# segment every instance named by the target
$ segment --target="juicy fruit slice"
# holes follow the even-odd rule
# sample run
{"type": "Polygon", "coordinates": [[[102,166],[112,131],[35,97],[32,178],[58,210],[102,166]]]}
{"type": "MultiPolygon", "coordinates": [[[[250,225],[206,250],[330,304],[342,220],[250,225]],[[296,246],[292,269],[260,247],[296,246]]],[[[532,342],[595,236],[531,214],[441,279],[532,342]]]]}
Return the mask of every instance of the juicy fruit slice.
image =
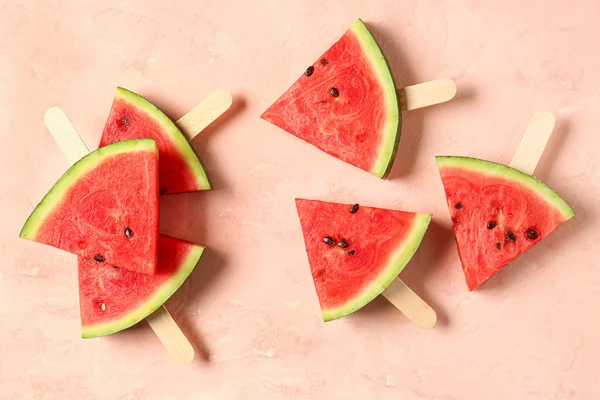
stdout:
{"type": "Polygon", "coordinates": [[[262,118],[335,157],[382,178],[389,172],[394,159],[399,137],[401,119],[395,85],[386,61],[375,40],[361,20],[357,20],[341,39],[328,50],[270,107],[262,114],[262,118]]]}
{"type": "Polygon", "coordinates": [[[89,259],[78,257],[80,308],[82,327],[82,337],[88,338],[113,334],[129,327],[144,319],[166,302],[192,272],[204,251],[205,247],[160,234],[158,242],[158,261],[156,274],[152,276],[133,272],[118,266],[100,265],[89,259]]]}
{"type": "Polygon", "coordinates": [[[563,223],[575,215],[570,206],[556,193],[536,178],[504,165],[472,158],[439,156],[436,158],[444,187],[455,234],[459,255],[469,291],[474,290],[518,256],[536,244],[563,223]]]}
{"type": "Polygon", "coordinates": [[[295,199],[312,275],[323,316],[325,321],[333,320],[354,312],[367,304],[387,288],[407,264],[419,246],[431,219],[431,215],[344,204],[302,199],[295,199]]]}
{"type": "Polygon", "coordinates": [[[21,231],[20,237],[49,245],[91,259],[97,265],[107,263],[125,266],[133,271],[150,274],[154,273],[156,262],[158,227],[158,150],[154,140],[145,139],[120,142],[99,149],[87,155],[77,162],[61,177],[33,211],[21,231]]]}
{"type": "Polygon", "coordinates": [[[159,175],[160,193],[178,193],[205,190],[210,189],[210,182],[200,161],[185,137],[173,122],[156,107],[144,98],[126,89],[118,87],[108,119],[104,128],[100,143],[100,147],[108,144],[125,140],[145,138],[153,138],[157,143],[160,155],[159,175]]]}

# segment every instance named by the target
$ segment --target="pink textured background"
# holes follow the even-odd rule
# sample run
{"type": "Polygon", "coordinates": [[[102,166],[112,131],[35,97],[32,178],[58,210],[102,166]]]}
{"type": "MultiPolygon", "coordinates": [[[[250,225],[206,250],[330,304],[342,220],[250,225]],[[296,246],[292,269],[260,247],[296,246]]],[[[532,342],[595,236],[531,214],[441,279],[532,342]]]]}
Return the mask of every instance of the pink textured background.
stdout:
{"type": "Polygon", "coordinates": [[[0,5],[0,241],[0,399],[413,399],[436,400],[524,399],[598,400],[600,269],[597,200],[600,196],[599,146],[600,108],[599,4],[596,0],[400,1],[251,1],[177,1],[170,7],[161,1],[4,1],[0,5]],[[186,368],[175,365],[146,324],[108,338],[80,340],[75,260],[72,255],[16,238],[22,223],[53,182],[63,173],[68,164],[43,126],[43,113],[51,105],[61,105],[90,147],[96,147],[117,84],[139,91],[176,119],[216,88],[227,88],[235,94],[235,109],[193,143],[215,182],[215,192],[167,197],[162,203],[162,231],[209,245],[210,249],[189,281],[167,305],[198,348],[198,359],[186,368]],[[407,114],[397,159],[389,181],[382,181],[327,156],[258,118],[262,111],[359,16],[372,28],[391,64],[399,87],[446,76],[455,79],[460,90],[455,102],[407,114]],[[540,178],[560,192],[578,213],[575,218],[476,293],[467,293],[454,246],[434,156],[441,153],[470,155],[508,163],[533,113],[543,108],[554,112],[558,119],[557,130],[537,171],[540,178]],[[322,324],[292,199],[299,196],[435,213],[434,221],[417,255],[401,276],[439,311],[440,323],[431,331],[419,330],[382,298],[346,319],[322,324]]]}

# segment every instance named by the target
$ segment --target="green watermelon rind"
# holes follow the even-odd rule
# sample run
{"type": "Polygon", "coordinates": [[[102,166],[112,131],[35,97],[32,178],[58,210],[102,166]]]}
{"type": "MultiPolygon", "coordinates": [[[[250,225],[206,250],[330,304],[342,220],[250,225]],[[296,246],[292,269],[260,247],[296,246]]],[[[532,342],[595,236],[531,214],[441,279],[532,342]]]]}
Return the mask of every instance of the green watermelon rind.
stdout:
{"type": "Polygon", "coordinates": [[[54,185],[42,199],[28,218],[23,226],[19,236],[24,239],[34,240],[42,224],[59,203],[64,196],[78,181],[82,176],[91,171],[105,160],[111,157],[121,154],[136,152],[152,151],[158,154],[158,148],[154,139],[136,139],[116,143],[108,145],[88,154],[72,165],[54,185]]]}
{"type": "Polygon", "coordinates": [[[169,117],[168,117],[158,108],[144,97],[125,88],[121,87],[117,87],[115,98],[124,100],[129,104],[133,105],[153,119],[164,128],[178,151],[182,159],[184,160],[191,170],[199,190],[209,190],[212,188],[210,180],[202,163],[192,148],[187,139],[182,132],[169,117]]]}
{"type": "Polygon", "coordinates": [[[398,248],[390,255],[387,265],[375,280],[361,293],[343,305],[335,308],[322,310],[322,316],[325,322],[335,320],[341,318],[358,310],[368,304],[379,295],[387,288],[406,266],[412,258],[420,245],[432,218],[431,214],[420,213],[415,216],[413,224],[406,238],[398,248]]]}
{"type": "Polygon", "coordinates": [[[436,161],[439,168],[448,167],[460,168],[506,179],[510,181],[518,183],[530,189],[539,195],[545,201],[557,209],[567,221],[575,215],[574,210],[552,189],[535,177],[511,167],[501,164],[476,158],[459,156],[436,156],[436,161]]]}
{"type": "Polygon", "coordinates": [[[383,138],[377,159],[370,171],[370,173],[380,178],[385,179],[389,173],[393,164],[400,139],[401,123],[401,117],[399,101],[394,80],[387,61],[383,53],[372,35],[362,20],[358,19],[353,25],[351,29],[356,36],[360,44],[363,51],[369,60],[385,96],[385,104],[387,108],[386,125],[384,131],[383,138]]]}
{"type": "Polygon", "coordinates": [[[198,245],[194,245],[191,249],[182,265],[175,275],[158,288],[147,300],[134,310],[122,317],[113,321],[90,326],[82,326],[82,338],[92,338],[114,334],[130,327],[140,322],[161,307],[181,286],[189,276],[196,266],[204,252],[205,247],[198,245]]]}

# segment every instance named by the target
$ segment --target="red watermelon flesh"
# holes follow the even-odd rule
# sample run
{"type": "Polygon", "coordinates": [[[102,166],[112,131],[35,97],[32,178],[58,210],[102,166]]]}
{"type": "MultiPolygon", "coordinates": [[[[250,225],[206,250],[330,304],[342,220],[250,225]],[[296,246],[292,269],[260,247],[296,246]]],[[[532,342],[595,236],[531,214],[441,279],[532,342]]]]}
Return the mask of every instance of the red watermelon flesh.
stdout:
{"type": "Polygon", "coordinates": [[[464,157],[449,157],[439,156],[437,161],[445,191],[461,262],[469,291],[474,290],[520,255],[538,243],[564,222],[574,216],[573,210],[558,194],[535,178],[509,167],[487,161],[464,157]]]}
{"type": "Polygon", "coordinates": [[[155,273],[158,227],[158,151],[154,140],[145,139],[120,142],[97,150],[84,157],[69,169],[39,203],[22,228],[21,237],[56,247],[92,260],[97,265],[107,263],[125,266],[133,271],[149,274],[155,273]]]}
{"type": "Polygon", "coordinates": [[[374,39],[362,21],[358,20],[338,41],[307,69],[305,73],[272,105],[262,114],[262,118],[335,157],[380,177],[384,177],[392,165],[399,137],[400,115],[395,86],[385,59],[374,39]]]}
{"type": "Polygon", "coordinates": [[[296,204],[300,220],[311,271],[315,287],[325,321],[337,319],[357,310],[368,303],[383,291],[397,276],[410,260],[420,243],[431,219],[431,215],[346,204],[332,203],[314,200],[296,199],[296,204]]]}
{"type": "Polygon", "coordinates": [[[171,120],[148,100],[124,88],[117,88],[115,98],[100,141],[100,147],[108,144],[125,140],[144,138],[153,138],[157,143],[160,156],[159,173],[160,193],[178,193],[205,190],[210,189],[210,182],[199,159],[183,134],[171,120]]]}
{"type": "Polygon", "coordinates": [[[158,308],[179,288],[195,267],[204,250],[202,246],[160,234],[158,242],[158,261],[155,275],[139,274],[121,267],[104,264],[100,266],[91,259],[78,257],[80,309],[82,326],[82,336],[88,338],[107,335],[118,332],[131,326],[144,319],[158,308]]]}

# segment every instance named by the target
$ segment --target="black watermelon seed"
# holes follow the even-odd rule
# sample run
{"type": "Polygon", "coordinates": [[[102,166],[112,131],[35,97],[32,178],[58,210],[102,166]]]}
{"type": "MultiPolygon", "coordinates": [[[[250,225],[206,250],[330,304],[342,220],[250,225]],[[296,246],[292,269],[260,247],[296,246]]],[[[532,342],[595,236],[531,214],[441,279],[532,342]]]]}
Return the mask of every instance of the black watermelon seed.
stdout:
{"type": "Polygon", "coordinates": [[[455,209],[461,209],[463,206],[463,204],[459,202],[460,203],[456,203],[454,206],[455,209]]]}
{"type": "Polygon", "coordinates": [[[497,222],[495,221],[490,221],[489,223],[488,221],[487,228],[489,229],[493,229],[497,226],[497,222]]]}
{"type": "Polygon", "coordinates": [[[348,243],[345,241],[340,241],[337,245],[342,248],[344,248],[348,247],[348,243]]]}
{"type": "Polygon", "coordinates": [[[506,235],[507,240],[511,242],[515,242],[516,238],[513,232],[512,231],[508,231],[507,230],[506,235]]]}
{"type": "Polygon", "coordinates": [[[352,213],[356,213],[357,212],[359,208],[359,204],[354,204],[352,207],[350,212],[352,213]]]}
{"type": "Polygon", "coordinates": [[[124,232],[126,237],[130,239],[133,237],[133,231],[128,227],[127,227],[124,232]]]}
{"type": "Polygon", "coordinates": [[[499,242],[496,243],[496,247],[499,251],[501,248],[501,243],[499,242]]]}
{"type": "Polygon", "coordinates": [[[329,93],[334,97],[338,97],[339,95],[339,90],[333,87],[331,89],[330,87],[329,93]]]}
{"type": "Polygon", "coordinates": [[[350,250],[349,252],[348,250],[348,255],[352,256],[355,255],[356,251],[354,250],[350,250]]]}
{"type": "Polygon", "coordinates": [[[314,72],[314,68],[313,66],[309,66],[306,70],[305,72],[306,76],[311,76],[314,72]]]}
{"type": "Polygon", "coordinates": [[[325,243],[331,246],[332,246],[336,243],[335,242],[332,238],[328,237],[324,237],[324,239],[323,239],[325,243]]]}
{"type": "Polygon", "coordinates": [[[320,63],[324,66],[328,64],[329,63],[328,60],[327,60],[323,58],[323,59],[320,60],[320,63]]]}
{"type": "Polygon", "coordinates": [[[94,260],[97,262],[104,262],[104,260],[105,260],[103,256],[99,254],[97,254],[94,256],[94,260]]]}
{"type": "Polygon", "coordinates": [[[114,269],[117,270],[120,268],[117,266],[113,266],[114,269]]]}
{"type": "Polygon", "coordinates": [[[536,240],[539,236],[538,232],[535,230],[531,228],[529,229],[528,229],[526,233],[528,238],[532,240],[536,240]]]}

